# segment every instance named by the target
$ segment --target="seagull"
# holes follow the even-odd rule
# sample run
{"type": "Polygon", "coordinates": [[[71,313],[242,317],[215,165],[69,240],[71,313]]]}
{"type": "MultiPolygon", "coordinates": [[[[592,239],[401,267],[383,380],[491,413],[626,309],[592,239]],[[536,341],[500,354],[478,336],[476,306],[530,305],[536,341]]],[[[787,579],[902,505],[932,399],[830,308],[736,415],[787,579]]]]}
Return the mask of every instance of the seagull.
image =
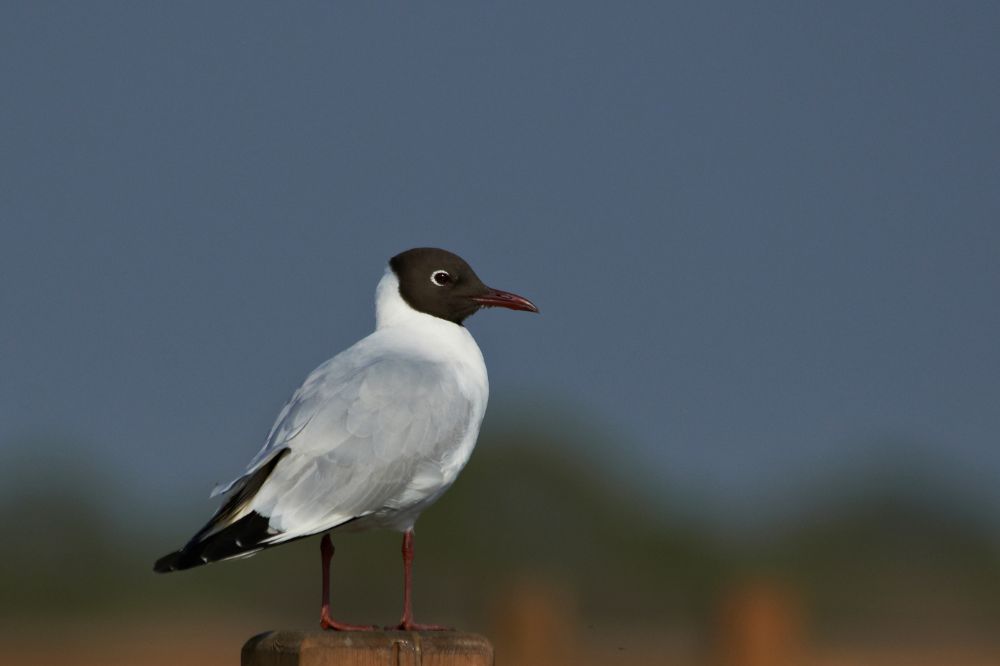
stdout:
{"type": "Polygon", "coordinates": [[[376,331],[314,369],[280,412],[264,444],[239,478],[215,488],[211,496],[227,496],[215,514],[182,548],[155,561],[154,571],[162,573],[188,569],[212,562],[249,556],[267,548],[321,533],[322,595],[320,627],[332,630],[370,630],[376,627],[342,623],[330,617],[329,570],[334,551],[329,532],[333,530],[388,529],[403,532],[404,596],[399,630],[440,630],[446,627],[414,623],[411,601],[415,522],[453,483],[473,451],[488,400],[488,379],[482,352],[462,322],[481,308],[498,307],[538,313],[538,308],[526,298],[486,286],[462,257],[438,248],[415,248],[393,256],[375,290],[376,331]]]}

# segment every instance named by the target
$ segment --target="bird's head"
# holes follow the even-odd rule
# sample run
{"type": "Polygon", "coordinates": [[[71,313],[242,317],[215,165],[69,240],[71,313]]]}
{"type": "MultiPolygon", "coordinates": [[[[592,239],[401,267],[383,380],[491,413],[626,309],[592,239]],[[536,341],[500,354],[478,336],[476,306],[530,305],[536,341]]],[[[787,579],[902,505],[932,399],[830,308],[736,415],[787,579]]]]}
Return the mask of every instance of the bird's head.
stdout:
{"type": "Polygon", "coordinates": [[[491,288],[484,284],[470,266],[460,257],[450,252],[435,248],[414,248],[398,254],[391,259],[389,264],[399,283],[399,293],[407,304],[415,310],[461,325],[466,318],[485,307],[501,307],[538,313],[538,308],[526,298],[507,292],[491,288]]]}

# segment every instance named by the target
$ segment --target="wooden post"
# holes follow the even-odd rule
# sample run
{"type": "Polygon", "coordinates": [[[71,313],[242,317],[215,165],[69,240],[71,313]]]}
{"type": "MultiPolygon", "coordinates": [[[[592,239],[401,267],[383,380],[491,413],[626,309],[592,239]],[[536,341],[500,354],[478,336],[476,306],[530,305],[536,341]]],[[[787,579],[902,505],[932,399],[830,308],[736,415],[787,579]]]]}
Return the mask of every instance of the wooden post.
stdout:
{"type": "Polygon", "coordinates": [[[493,646],[486,638],[476,634],[453,632],[404,632],[398,631],[342,632],[318,631],[273,631],[254,636],[243,645],[241,656],[241,666],[494,666],[493,646]]]}

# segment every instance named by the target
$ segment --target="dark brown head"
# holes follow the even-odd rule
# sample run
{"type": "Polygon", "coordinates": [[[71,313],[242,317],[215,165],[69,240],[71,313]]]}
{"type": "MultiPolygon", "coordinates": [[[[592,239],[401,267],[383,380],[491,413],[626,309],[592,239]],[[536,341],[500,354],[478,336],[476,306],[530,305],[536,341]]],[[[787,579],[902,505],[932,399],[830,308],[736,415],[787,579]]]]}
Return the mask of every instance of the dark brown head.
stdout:
{"type": "Polygon", "coordinates": [[[483,307],[503,307],[515,310],[538,312],[537,308],[528,300],[522,297],[486,286],[467,263],[455,254],[436,248],[415,248],[394,256],[389,263],[399,282],[399,293],[409,306],[418,311],[461,325],[465,319],[483,307]]]}

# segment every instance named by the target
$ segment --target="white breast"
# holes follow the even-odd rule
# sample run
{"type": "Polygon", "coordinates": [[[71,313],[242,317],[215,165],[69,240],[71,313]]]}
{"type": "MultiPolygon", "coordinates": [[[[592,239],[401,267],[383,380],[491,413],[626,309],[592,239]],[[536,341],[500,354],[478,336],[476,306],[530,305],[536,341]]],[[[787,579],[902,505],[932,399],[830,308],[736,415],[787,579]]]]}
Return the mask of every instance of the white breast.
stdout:
{"type": "MultiPolygon", "coordinates": [[[[395,344],[412,347],[414,354],[443,363],[450,367],[457,385],[471,405],[468,428],[464,436],[445,461],[441,471],[444,484],[434,495],[434,499],[453,482],[470,457],[475,445],[488,400],[488,378],[484,360],[480,349],[469,331],[464,327],[436,317],[419,312],[410,307],[400,295],[398,279],[391,269],[387,269],[376,290],[376,332],[387,334],[395,344]]],[[[419,496],[421,486],[420,479],[416,479],[410,494],[419,496]]]]}

